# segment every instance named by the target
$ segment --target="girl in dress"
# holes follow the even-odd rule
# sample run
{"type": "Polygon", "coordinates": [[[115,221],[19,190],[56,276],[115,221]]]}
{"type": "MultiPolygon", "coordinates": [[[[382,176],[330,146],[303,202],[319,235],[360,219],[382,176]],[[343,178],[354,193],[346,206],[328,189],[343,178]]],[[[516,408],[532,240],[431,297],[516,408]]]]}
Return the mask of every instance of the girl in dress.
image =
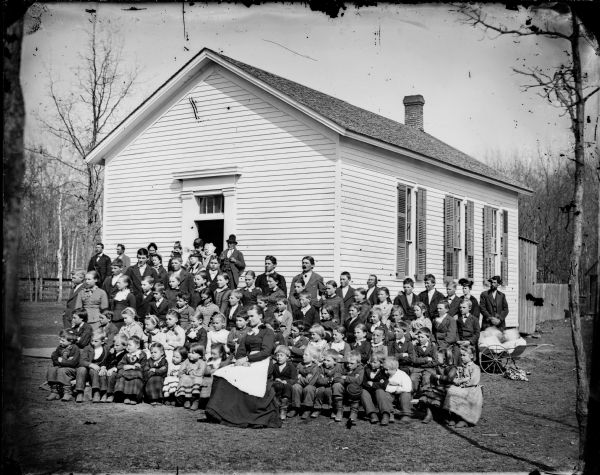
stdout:
{"type": "Polygon", "coordinates": [[[199,401],[203,379],[206,368],[206,363],[204,360],[205,347],[197,343],[190,346],[188,357],[181,365],[178,373],[179,381],[175,395],[179,402],[183,402],[184,409],[199,410],[199,401]]]}
{"type": "Polygon", "coordinates": [[[379,308],[382,312],[382,316],[381,320],[383,324],[388,325],[388,324],[393,306],[390,296],[389,288],[385,287],[380,287],[377,293],[377,304],[372,308],[379,308]]]}
{"type": "Polygon", "coordinates": [[[219,308],[219,313],[225,314],[227,309],[229,296],[231,292],[229,288],[229,275],[225,273],[219,273],[217,277],[217,287],[214,292],[214,301],[215,305],[219,308]]]}
{"type": "Polygon", "coordinates": [[[136,308],[136,299],[134,294],[130,290],[130,278],[125,275],[121,275],[118,279],[116,285],[117,291],[112,301],[112,307],[113,315],[120,315],[123,310],[128,307],[136,308]]]}
{"type": "Polygon", "coordinates": [[[245,278],[246,286],[243,290],[243,297],[242,301],[244,306],[252,305],[257,303],[257,299],[258,295],[262,294],[262,289],[255,286],[256,278],[255,272],[251,270],[245,271],[245,278]]]}
{"type": "Polygon", "coordinates": [[[159,343],[164,346],[166,342],[166,335],[159,327],[159,318],[153,315],[148,315],[145,319],[145,325],[144,330],[145,338],[144,340],[146,349],[147,357],[150,358],[150,348],[153,343],[159,343]]]}
{"type": "Polygon", "coordinates": [[[327,304],[326,304],[321,308],[320,315],[320,324],[324,327],[325,331],[325,338],[328,342],[332,340],[333,331],[340,325],[339,319],[335,318],[335,311],[333,307],[327,304]]]}
{"type": "Polygon", "coordinates": [[[164,378],[167,376],[168,368],[168,364],[166,359],[163,344],[155,342],[150,345],[150,357],[146,374],[144,391],[148,401],[153,406],[159,405],[163,395],[164,378]]]}
{"type": "Polygon", "coordinates": [[[109,308],[108,297],[105,291],[98,287],[99,275],[97,271],[90,271],[85,274],[84,288],[77,293],[75,308],[83,308],[87,310],[88,314],[88,318],[87,322],[91,326],[93,330],[98,330],[100,325],[99,320],[100,309],[104,309],[109,308]]]}
{"type": "Polygon", "coordinates": [[[324,339],[325,335],[325,330],[323,326],[319,324],[314,324],[309,330],[309,342],[305,351],[307,350],[314,351],[314,354],[318,354],[317,362],[321,360],[323,354],[328,348],[327,341],[324,339]]]}
{"type": "Polygon", "coordinates": [[[420,329],[425,327],[432,331],[432,324],[431,320],[427,317],[428,313],[426,305],[422,302],[416,302],[413,308],[415,315],[415,319],[411,323],[412,332],[411,333],[411,337],[414,341],[417,339],[416,335],[420,329]]]}
{"type": "Polygon", "coordinates": [[[200,305],[197,306],[196,311],[196,315],[201,316],[202,324],[206,330],[208,329],[211,321],[212,316],[216,313],[219,313],[219,307],[215,305],[213,301],[212,293],[208,288],[201,292],[200,301],[200,305]]]}
{"type": "Polygon", "coordinates": [[[137,316],[135,310],[131,307],[126,307],[121,313],[124,323],[119,332],[129,338],[133,336],[139,337],[140,341],[147,339],[141,324],[135,320],[137,316]]]}
{"type": "Polygon", "coordinates": [[[186,340],[185,344],[186,348],[190,348],[192,344],[199,343],[206,347],[207,343],[207,331],[202,325],[201,317],[197,314],[193,314],[190,318],[190,325],[186,332],[186,340]]]}
{"type": "Polygon", "coordinates": [[[165,405],[176,405],[175,395],[179,382],[179,371],[183,362],[188,358],[188,350],[182,346],[173,350],[172,358],[170,362],[168,362],[168,371],[167,375],[164,379],[163,386],[163,396],[165,405]]]}
{"type": "Polygon", "coordinates": [[[175,348],[185,345],[185,332],[179,324],[179,314],[175,311],[170,310],[166,316],[166,325],[164,329],[165,337],[164,347],[167,360],[170,361],[172,358],[173,352],[175,348]]]}
{"type": "Polygon", "coordinates": [[[144,386],[144,375],[147,370],[147,359],[146,355],[140,348],[141,344],[141,340],[139,336],[135,335],[128,338],[127,345],[127,353],[119,363],[118,366],[117,379],[115,387],[115,394],[123,394],[124,403],[135,405],[141,400],[144,386]]]}
{"type": "Polygon", "coordinates": [[[231,364],[231,357],[228,357],[227,349],[225,345],[218,343],[211,348],[209,357],[207,361],[204,380],[202,384],[200,398],[203,399],[210,397],[212,386],[212,374],[218,369],[231,364]]]}
{"type": "Polygon", "coordinates": [[[338,362],[346,358],[346,356],[350,353],[351,349],[350,345],[344,339],[346,331],[344,326],[340,325],[334,329],[332,335],[333,341],[329,345],[329,349],[336,351],[339,355],[338,362]]]}
{"type": "Polygon", "coordinates": [[[279,323],[283,336],[286,341],[289,336],[291,331],[291,327],[293,322],[293,318],[291,313],[288,309],[288,300],[284,297],[280,297],[277,301],[276,306],[276,310],[274,314],[275,320],[279,323]]]}

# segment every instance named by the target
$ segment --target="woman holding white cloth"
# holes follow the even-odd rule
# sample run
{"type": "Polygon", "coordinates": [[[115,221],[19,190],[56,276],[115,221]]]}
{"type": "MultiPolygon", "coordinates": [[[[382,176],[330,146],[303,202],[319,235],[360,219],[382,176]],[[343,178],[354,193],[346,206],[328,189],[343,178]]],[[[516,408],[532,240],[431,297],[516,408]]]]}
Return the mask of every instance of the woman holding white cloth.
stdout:
{"type": "Polygon", "coordinates": [[[281,426],[281,421],[278,415],[278,407],[275,401],[275,394],[272,388],[272,364],[271,359],[275,346],[275,336],[273,331],[262,323],[263,313],[262,309],[256,305],[252,305],[247,310],[248,326],[250,330],[240,343],[235,358],[235,364],[218,369],[213,375],[213,384],[210,398],[206,407],[207,418],[212,421],[238,427],[273,428],[281,426]]]}

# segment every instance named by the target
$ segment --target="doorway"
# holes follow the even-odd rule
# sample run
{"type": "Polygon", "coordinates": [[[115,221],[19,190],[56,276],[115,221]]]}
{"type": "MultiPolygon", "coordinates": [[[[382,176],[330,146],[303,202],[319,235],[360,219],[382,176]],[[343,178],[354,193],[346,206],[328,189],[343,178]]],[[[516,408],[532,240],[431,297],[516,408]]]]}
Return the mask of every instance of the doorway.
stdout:
{"type": "Polygon", "coordinates": [[[214,220],[203,220],[195,221],[199,237],[206,243],[213,243],[216,248],[216,254],[219,255],[222,250],[224,239],[224,219],[216,219],[214,220]]]}

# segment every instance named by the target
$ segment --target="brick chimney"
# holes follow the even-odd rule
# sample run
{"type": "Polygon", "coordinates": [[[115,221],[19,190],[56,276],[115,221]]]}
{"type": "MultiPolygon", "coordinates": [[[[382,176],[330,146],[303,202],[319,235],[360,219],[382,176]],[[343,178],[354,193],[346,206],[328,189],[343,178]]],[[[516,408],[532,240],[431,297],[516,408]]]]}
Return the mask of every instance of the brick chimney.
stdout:
{"type": "Polygon", "coordinates": [[[405,107],[405,124],[412,127],[417,128],[422,131],[424,130],[423,123],[423,108],[425,101],[422,95],[413,95],[409,96],[404,96],[403,103],[405,107]]]}

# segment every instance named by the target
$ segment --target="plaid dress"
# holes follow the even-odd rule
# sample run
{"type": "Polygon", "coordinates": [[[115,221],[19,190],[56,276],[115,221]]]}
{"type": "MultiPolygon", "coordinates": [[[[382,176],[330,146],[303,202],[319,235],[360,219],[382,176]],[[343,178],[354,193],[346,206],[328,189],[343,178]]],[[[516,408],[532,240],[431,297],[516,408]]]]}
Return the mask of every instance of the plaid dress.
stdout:
{"type": "Polygon", "coordinates": [[[185,360],[181,365],[179,372],[179,383],[175,395],[177,397],[183,397],[187,398],[198,397],[200,396],[201,388],[206,367],[206,363],[202,358],[195,362],[190,362],[189,360],[185,360]]]}
{"type": "Polygon", "coordinates": [[[115,389],[115,393],[122,393],[126,396],[130,396],[137,399],[140,399],[142,395],[144,386],[144,374],[147,368],[147,359],[146,355],[143,351],[139,350],[137,352],[126,354],[118,364],[118,374],[115,389]],[[124,365],[133,365],[137,363],[141,368],[123,370],[124,365]]]}
{"type": "Polygon", "coordinates": [[[163,356],[158,360],[156,361],[152,359],[148,360],[147,372],[146,373],[145,388],[144,388],[146,396],[149,400],[157,400],[162,398],[163,394],[164,377],[167,376],[168,366],[166,358],[163,356]],[[154,369],[154,372],[150,372],[150,369],[154,369]]]}

